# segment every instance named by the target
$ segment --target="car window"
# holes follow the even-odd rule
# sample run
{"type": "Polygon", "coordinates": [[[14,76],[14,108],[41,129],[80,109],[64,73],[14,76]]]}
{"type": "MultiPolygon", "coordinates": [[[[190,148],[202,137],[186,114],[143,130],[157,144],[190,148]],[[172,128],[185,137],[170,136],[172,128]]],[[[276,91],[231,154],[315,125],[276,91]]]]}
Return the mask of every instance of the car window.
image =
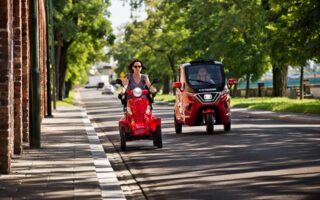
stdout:
{"type": "Polygon", "coordinates": [[[221,65],[217,64],[198,64],[196,65],[192,65],[186,68],[187,79],[188,83],[192,86],[199,87],[204,87],[213,86],[217,88],[221,88],[223,86],[224,88],[224,77],[223,68],[221,65]]]}

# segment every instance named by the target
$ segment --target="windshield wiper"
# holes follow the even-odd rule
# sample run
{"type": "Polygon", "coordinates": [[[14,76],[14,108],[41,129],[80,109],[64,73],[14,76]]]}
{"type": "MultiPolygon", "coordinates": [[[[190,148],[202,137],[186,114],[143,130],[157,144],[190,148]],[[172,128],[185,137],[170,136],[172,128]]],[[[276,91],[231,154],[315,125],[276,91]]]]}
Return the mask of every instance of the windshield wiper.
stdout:
{"type": "Polygon", "coordinates": [[[197,79],[189,79],[189,81],[195,81],[203,83],[206,83],[212,85],[217,85],[213,82],[215,81],[210,80],[212,81],[205,81],[197,79]]]}

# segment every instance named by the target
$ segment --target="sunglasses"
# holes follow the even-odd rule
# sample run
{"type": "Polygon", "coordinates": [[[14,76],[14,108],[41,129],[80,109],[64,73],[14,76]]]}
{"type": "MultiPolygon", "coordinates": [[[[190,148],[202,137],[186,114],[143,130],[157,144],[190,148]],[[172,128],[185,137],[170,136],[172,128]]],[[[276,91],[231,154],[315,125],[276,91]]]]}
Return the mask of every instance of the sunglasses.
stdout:
{"type": "Polygon", "coordinates": [[[142,66],[140,65],[135,65],[132,67],[137,68],[142,68],[142,66]]]}

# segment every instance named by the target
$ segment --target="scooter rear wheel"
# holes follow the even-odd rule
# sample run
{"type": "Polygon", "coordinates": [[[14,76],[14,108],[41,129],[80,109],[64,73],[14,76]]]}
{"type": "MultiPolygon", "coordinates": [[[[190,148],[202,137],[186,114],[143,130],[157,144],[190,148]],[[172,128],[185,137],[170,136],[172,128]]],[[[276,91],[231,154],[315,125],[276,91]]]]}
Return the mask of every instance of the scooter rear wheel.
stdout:
{"type": "Polygon", "coordinates": [[[121,150],[124,151],[126,150],[126,140],[125,131],[121,129],[120,132],[121,146],[121,150]]]}
{"type": "Polygon", "coordinates": [[[214,117],[212,113],[208,113],[207,115],[206,113],[206,126],[207,134],[213,134],[214,132],[214,119],[213,119],[214,117]]]}
{"type": "Polygon", "coordinates": [[[161,128],[160,126],[157,126],[155,134],[156,142],[158,148],[162,148],[163,144],[162,146],[162,135],[161,131],[162,133],[161,128]]]}
{"type": "Polygon", "coordinates": [[[175,130],[176,134],[181,134],[182,132],[182,124],[177,121],[175,115],[174,116],[174,122],[175,130]]]}

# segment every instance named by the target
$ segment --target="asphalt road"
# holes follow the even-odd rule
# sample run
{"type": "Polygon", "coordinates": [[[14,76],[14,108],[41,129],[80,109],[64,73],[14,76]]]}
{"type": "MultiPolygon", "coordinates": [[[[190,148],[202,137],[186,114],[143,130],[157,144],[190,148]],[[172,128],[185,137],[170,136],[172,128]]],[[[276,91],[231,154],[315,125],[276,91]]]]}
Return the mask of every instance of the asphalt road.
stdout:
{"type": "Polygon", "coordinates": [[[93,89],[81,90],[82,100],[89,116],[94,125],[111,163],[122,185],[123,190],[128,199],[230,199],[302,199],[307,200],[320,199],[320,125],[310,125],[284,122],[261,118],[257,119],[247,117],[233,110],[232,117],[232,127],[230,132],[225,133],[222,126],[215,126],[216,134],[207,135],[204,127],[183,127],[183,133],[178,135],[174,133],[173,118],[173,108],[165,105],[154,105],[154,115],[162,118],[163,148],[159,149],[153,146],[152,141],[136,141],[127,143],[127,152],[120,151],[120,139],[118,129],[118,121],[122,113],[122,108],[118,99],[111,95],[102,95],[100,91],[93,89]]]}

